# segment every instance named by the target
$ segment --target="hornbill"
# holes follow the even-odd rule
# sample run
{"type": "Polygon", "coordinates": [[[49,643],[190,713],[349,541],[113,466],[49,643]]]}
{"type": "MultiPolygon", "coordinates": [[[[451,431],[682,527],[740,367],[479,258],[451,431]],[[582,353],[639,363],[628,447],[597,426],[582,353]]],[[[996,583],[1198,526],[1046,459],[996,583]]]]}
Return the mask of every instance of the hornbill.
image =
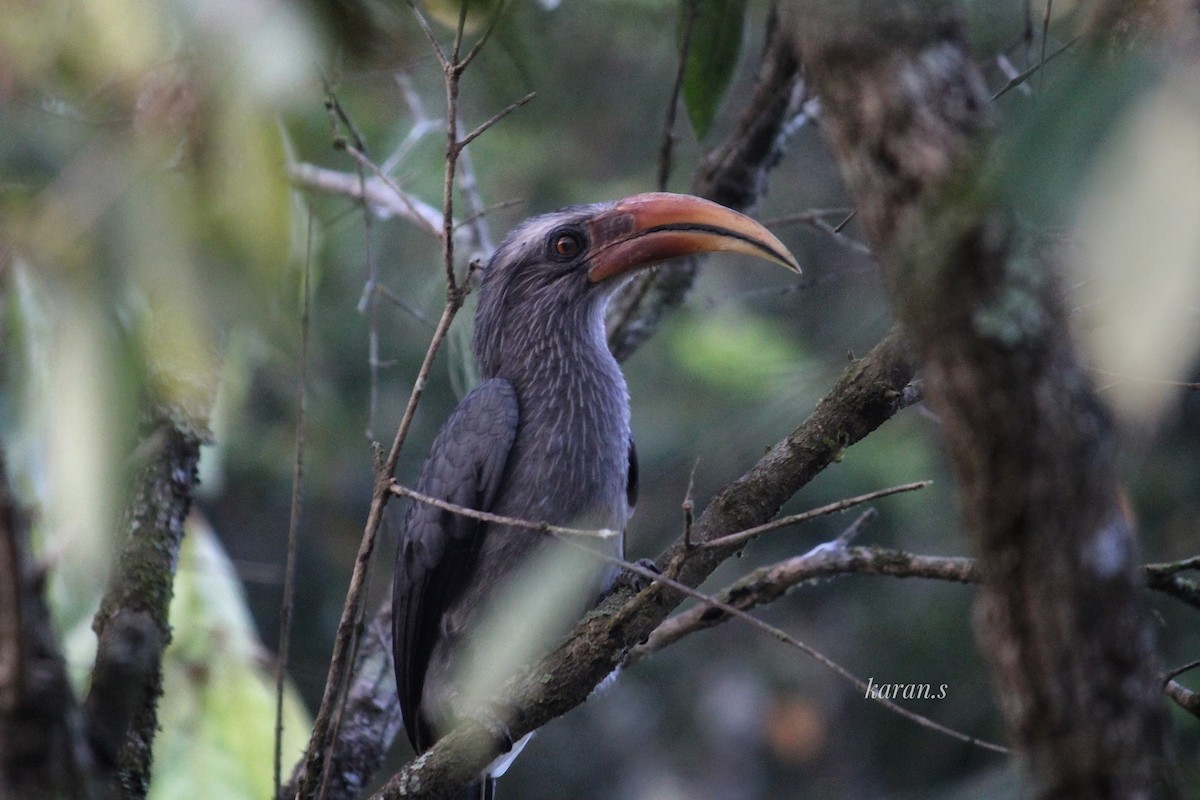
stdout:
{"type": "MultiPolygon", "coordinates": [[[[637,467],[626,382],[606,343],[604,320],[609,299],[630,272],[680,255],[731,250],[759,257],[800,272],[796,261],[781,242],[756,221],[712,202],[687,195],[647,193],[608,203],[572,207],[526,220],[507,237],[485,267],[479,291],[472,346],[482,381],[458,404],[435,439],[417,481],[417,491],[462,506],[522,520],[617,532],[602,547],[613,556],[623,557],[623,533],[637,495],[637,467]]],[[[463,716],[486,710],[464,708],[461,664],[470,658],[471,642],[521,622],[487,613],[501,595],[537,593],[545,578],[526,569],[552,541],[538,532],[488,523],[415,501],[408,508],[400,530],[393,594],[394,655],[399,698],[407,734],[417,754],[425,751],[463,716]]],[[[563,624],[570,625],[613,584],[617,570],[599,558],[593,559],[575,602],[547,601],[565,609],[563,624]]],[[[462,797],[491,797],[500,766],[494,764],[462,797]]]]}

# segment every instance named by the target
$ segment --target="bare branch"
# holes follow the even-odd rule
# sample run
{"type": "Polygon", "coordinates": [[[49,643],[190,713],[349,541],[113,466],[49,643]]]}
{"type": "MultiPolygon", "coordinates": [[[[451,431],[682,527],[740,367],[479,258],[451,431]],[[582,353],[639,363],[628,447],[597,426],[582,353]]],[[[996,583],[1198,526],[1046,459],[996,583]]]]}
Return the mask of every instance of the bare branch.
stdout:
{"type": "MultiPolygon", "coordinates": [[[[1032,76],[1060,55],[1065,52],[1078,42],[1079,37],[1074,37],[1047,56],[1045,52],[1045,37],[1043,31],[1043,49],[1042,56],[1037,63],[1013,77],[1002,87],[993,94],[990,99],[994,101],[1010,91],[1022,85],[1032,76]]],[[[1046,12],[1049,13],[1049,4],[1046,12]]]]}
{"type": "Polygon", "coordinates": [[[405,72],[397,72],[394,77],[413,119],[412,124],[404,138],[379,168],[383,174],[390,175],[399,165],[419,141],[437,128],[438,124],[426,114],[423,103],[411,80],[405,72]]]}
{"type": "Polygon", "coordinates": [[[324,793],[331,779],[335,748],[349,690],[351,669],[356,659],[359,633],[363,626],[365,589],[369,576],[370,563],[386,505],[391,494],[390,486],[398,459],[437,353],[469,290],[473,261],[460,283],[455,274],[454,209],[455,175],[464,144],[458,141],[458,85],[467,62],[477,54],[487,34],[477,43],[464,62],[458,62],[465,21],[466,3],[462,7],[451,58],[447,58],[415,3],[409,3],[444,69],[446,100],[446,142],[443,202],[440,225],[446,286],[446,304],[419,371],[397,433],[387,457],[377,470],[371,503],[336,636],[325,690],[304,760],[294,784],[300,797],[309,797],[317,786],[324,793]]]}
{"type": "Polygon", "coordinates": [[[432,330],[436,325],[421,309],[411,304],[383,283],[378,283],[375,287],[376,292],[389,302],[432,330]]]}
{"type": "MultiPolygon", "coordinates": [[[[440,235],[436,224],[426,227],[425,223],[429,222],[431,207],[418,200],[413,196],[401,190],[398,184],[363,153],[353,146],[347,144],[343,149],[352,157],[361,168],[370,172],[390,190],[392,196],[400,201],[405,207],[406,212],[404,216],[433,235],[440,235]]],[[[359,195],[364,196],[368,195],[364,182],[360,182],[359,195]]],[[[432,211],[433,219],[440,219],[440,215],[436,211],[432,211]]]]}
{"type": "MultiPolygon", "coordinates": [[[[457,61],[459,71],[465,70],[479,54],[495,30],[507,4],[507,0],[501,0],[493,12],[486,29],[465,56],[457,61]]],[[[468,3],[463,3],[462,12],[464,21],[468,3]]],[[[459,37],[461,41],[461,20],[459,37]]],[[[456,43],[456,55],[458,48],[458,43],[456,43]]]]}
{"type": "Polygon", "coordinates": [[[347,800],[360,797],[382,764],[393,741],[402,729],[403,722],[396,688],[392,652],[391,608],[388,600],[365,628],[353,669],[353,679],[348,689],[336,744],[327,767],[328,777],[323,796],[331,800],[347,800]]]}
{"type": "Polygon", "coordinates": [[[667,101],[660,148],[657,187],[660,191],[667,191],[672,165],[672,151],[676,139],[674,131],[676,115],[680,100],[687,62],[691,48],[693,30],[700,11],[699,2],[685,2],[685,15],[675,76],[670,95],[667,101]]]}
{"type": "Polygon", "coordinates": [[[844,511],[855,506],[888,496],[922,489],[932,484],[928,479],[896,486],[844,499],[804,512],[777,519],[768,523],[705,542],[700,546],[710,548],[739,547],[763,533],[804,523],[820,517],[844,511]]]}
{"type": "Polygon", "coordinates": [[[1194,556],[1189,558],[1174,562],[1148,564],[1144,567],[1149,573],[1160,575],[1171,575],[1181,571],[1196,570],[1200,570],[1200,556],[1194,556]]]}
{"type": "Polygon", "coordinates": [[[409,221],[422,230],[436,236],[440,236],[439,230],[441,215],[437,209],[414,196],[401,190],[391,179],[385,179],[379,174],[367,179],[363,186],[356,175],[304,163],[289,165],[289,178],[296,185],[329,193],[343,195],[353,199],[364,200],[377,210],[398,216],[409,221]]]}
{"type": "Polygon", "coordinates": [[[296,796],[306,798],[315,794],[316,787],[321,786],[328,776],[326,759],[332,757],[336,735],[335,718],[348,683],[361,623],[362,607],[371,558],[390,490],[391,479],[437,353],[461,304],[461,296],[458,304],[448,302],[439,321],[415,382],[406,409],[390,451],[377,472],[368,515],[335,639],[330,668],[321,705],[318,711],[304,760],[298,768],[299,774],[293,780],[296,796]]]}
{"type": "Polygon", "coordinates": [[[1200,694],[1188,689],[1176,681],[1171,680],[1166,683],[1164,690],[1167,696],[1183,709],[1200,719],[1200,694]]]}
{"type": "Polygon", "coordinates": [[[946,727],[924,716],[911,711],[887,698],[871,693],[869,685],[840,664],[819,651],[781,630],[749,614],[744,610],[705,594],[665,575],[604,553],[585,548],[586,552],[641,576],[645,580],[663,585],[697,601],[709,612],[716,612],[741,621],[763,632],[808,656],[847,681],[864,694],[864,698],[873,700],[896,713],[922,726],[956,739],[997,753],[1008,754],[1009,750],[1002,746],[970,736],[946,727]]]}
{"type": "MultiPolygon", "coordinates": [[[[443,70],[448,70],[452,63],[443,50],[422,11],[414,0],[408,0],[408,4],[418,22],[443,70]]],[[[464,10],[466,5],[464,2],[463,6],[464,10]]]]}
{"type": "Polygon", "coordinates": [[[684,527],[682,537],[683,542],[686,547],[692,547],[692,529],[694,521],[694,516],[695,506],[693,494],[696,469],[698,464],[698,459],[694,464],[690,473],[684,499],[681,505],[684,515],[684,527]]]}
{"type": "Polygon", "coordinates": [[[1147,582],[1150,588],[1163,593],[1195,608],[1200,609],[1200,587],[1192,581],[1172,572],[1163,572],[1153,569],[1147,569],[1147,582]]]}
{"type": "MultiPolygon", "coordinates": [[[[847,547],[836,540],[818,546],[804,554],[754,570],[718,592],[714,597],[726,604],[745,610],[769,604],[800,584],[813,580],[853,574],[924,578],[976,584],[980,578],[973,558],[920,556],[897,550],[873,547],[847,547]]],[[[630,663],[663,649],[689,634],[715,626],[729,620],[728,615],[697,605],[665,621],[646,642],[630,652],[630,663]]]]}
{"type": "Polygon", "coordinates": [[[830,236],[836,243],[864,256],[871,256],[872,252],[869,246],[844,234],[842,230],[853,217],[855,211],[814,210],[801,212],[771,220],[766,223],[768,227],[785,225],[792,223],[801,223],[830,236]],[[832,214],[837,214],[844,218],[838,225],[831,224],[824,218],[832,214]]]}
{"type": "Polygon", "coordinates": [[[537,96],[537,92],[531,91],[496,114],[477,127],[463,138],[458,145],[460,151],[489,129],[513,112],[531,101],[537,96]]]}
{"type": "Polygon", "coordinates": [[[569,537],[611,539],[620,536],[622,532],[610,529],[579,529],[554,525],[545,522],[521,519],[472,509],[430,496],[393,482],[388,489],[395,495],[409,498],[459,515],[486,522],[520,528],[544,534],[553,534],[560,537],[569,537]]]}
{"type": "Polygon", "coordinates": [[[1164,680],[1168,681],[1173,679],[1184,673],[1200,667],[1200,660],[1195,660],[1193,661],[1170,670],[1166,672],[1164,680]]]}
{"type": "MultiPolygon", "coordinates": [[[[1130,381],[1170,386],[1190,390],[1200,390],[1200,382],[1188,382],[1130,375],[1119,373],[1093,366],[1091,372],[1116,379],[1115,383],[1130,381]]],[[[1110,384],[1103,388],[1108,388],[1114,384],[1110,384]]]]}
{"type": "Polygon", "coordinates": [[[102,796],[100,778],[110,774],[114,765],[95,766],[76,695],[72,689],[44,594],[44,575],[29,553],[29,516],[10,491],[4,454],[0,451],[0,796],[18,798],[63,798],[89,800],[102,796]]]}
{"type": "Polygon", "coordinates": [[[290,510],[282,596],[280,608],[279,641],[276,661],[275,734],[273,764],[274,794],[278,798],[282,785],[282,754],[284,689],[289,658],[299,522],[301,516],[306,413],[307,409],[307,380],[310,322],[311,287],[310,283],[313,240],[313,224],[309,219],[306,259],[302,273],[302,303],[299,323],[300,347],[297,382],[297,411],[290,510]]]}
{"type": "Polygon", "coordinates": [[[157,704],[161,691],[161,657],[171,637],[168,613],[179,550],[197,476],[200,448],[209,433],[183,418],[180,412],[156,407],[150,412],[146,434],[136,454],[139,464],[121,525],[125,535],[114,573],[92,624],[98,638],[94,675],[112,675],[120,679],[93,681],[85,706],[91,731],[104,730],[119,737],[107,743],[117,761],[125,798],[144,797],[150,782],[153,742],[157,729],[157,704]],[[120,731],[104,717],[118,708],[126,721],[120,731]]]}

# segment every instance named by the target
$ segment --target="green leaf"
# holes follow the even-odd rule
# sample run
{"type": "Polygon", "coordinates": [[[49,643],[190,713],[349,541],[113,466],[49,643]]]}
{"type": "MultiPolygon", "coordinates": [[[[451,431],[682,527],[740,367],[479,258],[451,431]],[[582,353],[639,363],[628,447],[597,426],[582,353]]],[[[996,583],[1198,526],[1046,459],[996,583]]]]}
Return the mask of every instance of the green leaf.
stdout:
{"type": "Polygon", "coordinates": [[[741,50],[746,2],[742,0],[682,0],[678,33],[681,45],[686,41],[688,45],[682,90],[683,100],[697,138],[701,139],[707,134],[733,75],[741,50]]]}

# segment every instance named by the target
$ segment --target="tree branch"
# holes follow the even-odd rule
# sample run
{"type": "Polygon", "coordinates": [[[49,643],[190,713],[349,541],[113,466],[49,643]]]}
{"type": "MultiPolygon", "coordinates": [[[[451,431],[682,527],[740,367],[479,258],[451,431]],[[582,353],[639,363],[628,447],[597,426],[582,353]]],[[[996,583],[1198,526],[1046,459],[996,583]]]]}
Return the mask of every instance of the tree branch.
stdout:
{"type": "MultiPolygon", "coordinates": [[[[738,609],[747,610],[774,602],[796,586],[809,581],[852,574],[924,578],[966,583],[978,583],[978,569],[973,559],[961,557],[921,556],[899,550],[874,547],[848,547],[829,541],[799,556],[754,570],[718,592],[714,598],[738,609]]],[[[695,606],[663,622],[646,641],[630,653],[629,664],[661,650],[689,634],[721,624],[729,619],[729,615],[709,607],[695,606]]]]}
{"type": "Polygon", "coordinates": [[[1180,707],[1200,719],[1200,694],[1188,689],[1175,680],[1170,680],[1165,683],[1164,693],[1180,707]]]}
{"type": "Polygon", "coordinates": [[[99,640],[92,685],[85,705],[89,734],[99,758],[117,765],[121,796],[127,798],[145,797],[151,776],[152,746],[157,727],[157,704],[162,692],[161,658],[171,636],[168,614],[179,550],[196,483],[200,448],[209,433],[200,425],[186,420],[183,413],[156,406],[148,413],[147,432],[135,455],[136,467],[132,491],[120,526],[125,535],[114,573],[92,624],[99,640]]]}
{"type": "Polygon", "coordinates": [[[101,776],[96,772],[77,697],[72,689],[44,595],[44,572],[35,565],[29,550],[29,517],[13,496],[8,483],[4,455],[0,451],[0,797],[85,800],[100,796],[101,776]]]}

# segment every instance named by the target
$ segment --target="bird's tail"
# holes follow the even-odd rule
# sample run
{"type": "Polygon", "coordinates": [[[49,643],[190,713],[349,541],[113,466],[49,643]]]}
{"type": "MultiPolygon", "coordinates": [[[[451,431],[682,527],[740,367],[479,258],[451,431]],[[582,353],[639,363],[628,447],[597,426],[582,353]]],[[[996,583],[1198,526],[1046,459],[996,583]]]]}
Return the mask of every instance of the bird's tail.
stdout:
{"type": "Polygon", "coordinates": [[[456,800],[496,800],[496,779],[487,775],[482,775],[478,781],[473,781],[469,784],[456,796],[456,800]]]}

